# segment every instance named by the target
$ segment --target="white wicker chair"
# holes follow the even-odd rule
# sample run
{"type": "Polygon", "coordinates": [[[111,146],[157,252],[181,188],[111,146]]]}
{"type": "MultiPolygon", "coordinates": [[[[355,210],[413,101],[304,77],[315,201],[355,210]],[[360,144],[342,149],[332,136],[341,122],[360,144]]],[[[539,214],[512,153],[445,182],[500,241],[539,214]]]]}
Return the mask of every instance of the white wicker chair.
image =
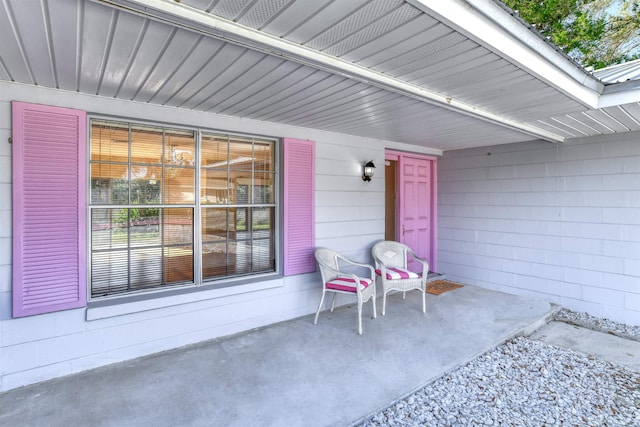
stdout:
{"type": "Polygon", "coordinates": [[[357,263],[347,259],[338,253],[332,250],[324,248],[318,248],[315,252],[315,257],[319,267],[323,282],[322,297],[315,316],[314,324],[317,323],[318,317],[323,304],[326,292],[334,292],[331,307],[332,312],[334,308],[336,294],[340,293],[356,295],[358,306],[358,333],[362,335],[362,305],[371,298],[373,306],[373,317],[376,318],[376,307],[375,303],[376,289],[374,270],[371,265],[357,263]],[[344,271],[346,266],[354,266],[369,269],[370,277],[362,277],[352,273],[344,271]]]}
{"type": "Polygon", "coordinates": [[[383,300],[382,314],[385,315],[387,293],[394,291],[402,291],[404,299],[408,290],[417,290],[422,293],[423,305],[423,312],[426,312],[426,284],[428,273],[428,262],[420,258],[407,246],[401,243],[393,241],[383,241],[374,245],[372,249],[372,254],[376,267],[376,275],[378,283],[382,284],[383,300]],[[417,273],[407,270],[407,264],[410,259],[409,256],[422,265],[422,273],[417,273]]]}

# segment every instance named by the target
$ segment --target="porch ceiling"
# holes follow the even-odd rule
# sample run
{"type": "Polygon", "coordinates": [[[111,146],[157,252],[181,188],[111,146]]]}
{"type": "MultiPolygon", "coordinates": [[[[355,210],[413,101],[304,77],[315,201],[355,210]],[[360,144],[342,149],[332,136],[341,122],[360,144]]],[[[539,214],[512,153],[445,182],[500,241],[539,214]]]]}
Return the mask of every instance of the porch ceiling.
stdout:
{"type": "MultiPolygon", "coordinates": [[[[184,0],[180,3],[168,0],[5,0],[0,11],[0,79],[91,94],[365,136],[445,150],[523,141],[538,138],[560,141],[566,138],[640,130],[640,96],[619,97],[622,92],[610,91],[607,107],[598,109],[573,91],[565,88],[499,46],[491,45],[438,10],[432,11],[422,1],[384,0],[184,0]]],[[[564,80],[585,86],[596,98],[605,86],[564,58],[564,80]]],[[[510,25],[523,25],[502,8],[492,20],[510,19],[510,25]]],[[[454,2],[474,9],[473,3],[493,4],[490,0],[454,2]]]]}

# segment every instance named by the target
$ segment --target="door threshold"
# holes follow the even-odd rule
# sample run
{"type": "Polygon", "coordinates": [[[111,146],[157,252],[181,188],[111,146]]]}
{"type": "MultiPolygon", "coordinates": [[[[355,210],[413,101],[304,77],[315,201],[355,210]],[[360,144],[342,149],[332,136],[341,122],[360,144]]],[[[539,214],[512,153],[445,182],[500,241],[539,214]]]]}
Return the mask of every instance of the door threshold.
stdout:
{"type": "Polygon", "coordinates": [[[429,271],[428,274],[427,279],[427,283],[432,282],[438,280],[442,280],[446,279],[446,275],[444,274],[431,271],[429,271]]]}

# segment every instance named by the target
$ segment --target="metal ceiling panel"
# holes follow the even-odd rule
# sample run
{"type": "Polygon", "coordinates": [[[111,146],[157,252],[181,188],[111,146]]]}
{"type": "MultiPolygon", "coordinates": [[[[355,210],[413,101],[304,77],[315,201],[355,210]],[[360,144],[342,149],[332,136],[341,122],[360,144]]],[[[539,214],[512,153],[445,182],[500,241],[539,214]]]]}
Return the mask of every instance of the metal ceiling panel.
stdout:
{"type": "Polygon", "coordinates": [[[276,105],[287,105],[289,99],[295,94],[302,90],[330,77],[329,73],[307,67],[299,66],[296,70],[277,83],[264,88],[262,92],[256,97],[252,97],[247,101],[243,102],[237,106],[231,108],[227,111],[222,110],[226,114],[251,117],[256,117],[263,111],[270,108],[277,108],[276,105]]]}
{"type": "Polygon", "coordinates": [[[278,11],[290,1],[288,0],[259,0],[258,2],[252,5],[250,9],[248,9],[238,21],[240,24],[248,26],[252,28],[260,29],[271,20],[278,11]]]}
{"type": "Polygon", "coordinates": [[[229,20],[237,21],[238,15],[254,0],[222,0],[215,5],[211,11],[214,14],[222,17],[229,20]]]}
{"type": "Polygon", "coordinates": [[[84,8],[83,2],[73,1],[55,3],[55,7],[48,7],[52,49],[55,56],[52,59],[55,72],[55,78],[60,89],[75,91],[78,90],[78,82],[80,62],[78,53],[79,45],[77,32],[74,25],[69,25],[68,21],[78,22],[84,8]]]}
{"type": "MultiPolygon", "coordinates": [[[[466,64],[477,58],[488,54],[492,54],[485,49],[474,45],[465,40],[464,46],[471,49],[465,51],[463,55],[451,56],[439,61],[430,61],[421,68],[410,70],[402,70],[405,71],[413,71],[412,73],[403,75],[399,77],[414,84],[423,85],[431,84],[432,76],[436,75],[440,72],[454,72],[462,69],[469,70],[466,64]]],[[[471,72],[472,80],[479,78],[471,72]]],[[[496,67],[499,65],[496,62],[496,67]]]]}
{"type": "Polygon", "coordinates": [[[583,136],[587,136],[582,133],[578,131],[574,128],[566,125],[560,122],[553,118],[550,118],[545,120],[538,120],[537,123],[540,127],[547,129],[552,132],[558,133],[568,138],[574,138],[583,136]]]}
{"type": "Polygon", "coordinates": [[[327,73],[319,71],[299,83],[297,87],[290,90],[286,96],[282,96],[272,102],[265,103],[260,109],[252,113],[248,113],[249,117],[267,121],[271,118],[279,115],[283,115],[291,111],[297,111],[298,108],[308,108],[312,103],[318,99],[322,99],[333,88],[337,85],[352,85],[356,83],[347,79],[327,73]]]}
{"type": "Polygon", "coordinates": [[[384,34],[369,41],[363,43],[358,47],[342,55],[343,59],[356,63],[366,67],[370,67],[386,61],[402,53],[423,45],[428,38],[435,38],[449,33],[451,31],[446,27],[437,25],[437,21],[425,14],[421,14],[399,26],[390,30],[384,34]],[[438,27],[435,31],[431,31],[434,27],[438,27]]]}
{"type": "MultiPolygon", "coordinates": [[[[604,110],[592,110],[583,112],[583,115],[587,118],[591,120],[592,126],[598,126],[604,130],[603,134],[604,133],[614,133],[625,132],[629,129],[621,123],[614,117],[609,114],[604,110]]],[[[589,120],[585,120],[584,119],[585,123],[589,123],[589,120]]]]}
{"type": "MultiPolygon", "coordinates": [[[[462,91],[464,87],[480,87],[490,85],[502,76],[503,73],[509,73],[514,69],[513,65],[504,63],[497,58],[491,55],[481,55],[470,61],[475,65],[474,70],[470,70],[465,67],[453,66],[432,73],[431,81],[438,87],[444,91],[455,96],[462,91]],[[480,78],[475,76],[476,72],[482,75],[480,78]]],[[[420,80],[415,83],[420,85],[420,80]]]]}
{"type": "Polygon", "coordinates": [[[181,0],[182,3],[189,6],[199,10],[201,10],[209,12],[215,3],[219,2],[219,0],[181,0]]]}
{"type": "Polygon", "coordinates": [[[335,56],[340,57],[347,53],[360,47],[364,44],[375,43],[376,39],[412,20],[420,14],[418,10],[406,4],[391,11],[383,14],[380,18],[375,20],[356,32],[351,34],[340,41],[331,45],[323,50],[324,52],[335,56]]]}
{"type": "Polygon", "coordinates": [[[117,23],[119,12],[113,9],[105,11],[104,7],[93,3],[84,3],[84,13],[81,17],[82,26],[78,29],[82,32],[81,44],[79,53],[81,61],[79,73],[79,83],[78,90],[83,93],[97,94],[101,79],[105,69],[106,63],[105,59],[108,57],[112,43],[114,28],[117,23]]]}
{"type": "Polygon", "coordinates": [[[589,136],[603,134],[614,133],[612,129],[595,120],[586,112],[583,112],[575,115],[562,116],[551,118],[555,121],[571,128],[578,132],[577,136],[589,136]]]}
{"type": "Polygon", "coordinates": [[[606,108],[605,111],[614,117],[631,131],[636,131],[640,130],[640,103],[635,103],[619,106],[606,108]]]}
{"type": "Polygon", "coordinates": [[[163,86],[168,78],[175,74],[180,65],[190,54],[200,41],[202,36],[196,34],[188,31],[178,29],[170,34],[162,48],[162,53],[156,60],[146,77],[144,82],[134,96],[133,99],[141,102],[148,102],[163,86]]]}
{"type": "MultiPolygon", "coordinates": [[[[205,99],[201,92],[214,85],[218,78],[219,74],[225,70],[226,65],[235,62],[242,54],[247,53],[245,49],[215,40],[208,40],[202,47],[202,49],[208,49],[207,53],[203,55],[203,61],[201,65],[193,70],[185,70],[184,75],[178,75],[179,79],[173,84],[176,89],[173,93],[168,92],[163,96],[168,97],[164,104],[176,107],[190,108],[205,99]]],[[[198,59],[194,57],[193,61],[194,65],[198,59]]]]}
{"type": "Polygon", "coordinates": [[[392,112],[388,111],[381,115],[373,115],[369,120],[345,121],[332,125],[341,132],[356,135],[364,134],[371,137],[392,140],[403,139],[412,134],[411,140],[414,140],[414,144],[428,146],[435,148],[438,147],[431,138],[437,131],[419,119],[430,112],[422,105],[418,105],[408,106],[402,103],[402,107],[392,112]]]}
{"type": "MultiPolygon", "coordinates": [[[[451,61],[445,66],[436,63],[429,70],[429,74],[427,80],[435,87],[441,88],[446,93],[472,81],[475,82],[482,82],[511,69],[514,65],[504,62],[498,57],[488,52],[482,48],[478,47],[467,53],[464,57],[460,56],[451,61]]],[[[421,84],[422,80],[417,80],[413,84],[421,84]]]]}
{"type": "MultiPolygon", "coordinates": [[[[102,52],[102,57],[84,54],[83,67],[96,67],[99,76],[95,93],[105,96],[112,97],[117,95],[132,65],[132,60],[139,61],[137,54],[141,54],[139,44],[141,35],[149,27],[149,22],[137,16],[125,13],[117,13],[113,15],[109,26],[100,26],[100,14],[88,11],[94,21],[94,27],[85,28],[85,33],[83,49],[87,52],[102,52]]],[[[163,37],[158,38],[158,40],[166,39],[169,33],[165,33],[163,37]]],[[[156,61],[157,57],[152,59],[156,61]]]]}
{"type": "Polygon", "coordinates": [[[268,22],[263,24],[260,30],[277,37],[283,37],[306,21],[310,17],[315,15],[335,0],[316,0],[311,2],[297,1],[290,1],[288,5],[280,9],[277,14],[271,17],[268,22]]]}
{"type": "Polygon", "coordinates": [[[166,77],[162,87],[150,98],[148,102],[165,105],[170,103],[174,98],[179,98],[185,96],[184,89],[195,79],[201,74],[204,73],[210,76],[212,73],[203,71],[210,63],[217,53],[225,44],[217,40],[205,37],[200,37],[196,42],[192,51],[176,64],[175,72],[171,75],[166,77]]]}
{"type": "Polygon", "coordinates": [[[52,66],[53,62],[52,60],[53,56],[52,47],[49,43],[51,36],[47,3],[30,2],[29,7],[25,7],[13,8],[13,23],[16,29],[16,37],[19,41],[32,77],[34,84],[50,87],[57,87],[58,83],[55,77],[56,74],[52,66]]]}
{"type": "Polygon", "coordinates": [[[353,13],[343,19],[332,25],[326,30],[304,43],[307,46],[320,51],[324,51],[339,42],[356,33],[361,29],[366,27],[387,16],[393,15],[394,9],[403,7],[403,2],[399,0],[393,1],[375,1],[369,2],[353,13]]]}
{"type": "MultiPolygon", "coordinates": [[[[624,119],[623,123],[628,123],[629,128],[632,130],[640,130],[640,102],[636,102],[629,104],[621,105],[617,107],[612,107],[606,110],[608,111],[612,109],[617,109],[621,112],[619,114],[627,117],[627,119],[624,119]]],[[[612,114],[616,117],[621,118],[616,114],[612,114]]]]}
{"type": "Polygon", "coordinates": [[[356,12],[370,2],[370,0],[353,0],[351,1],[333,1],[329,3],[323,8],[319,10],[310,16],[301,16],[300,20],[290,22],[291,28],[287,30],[283,37],[293,42],[305,45],[308,41],[313,39],[338,23],[343,21],[352,14],[356,12]]]}
{"type": "MultiPolygon", "coordinates": [[[[339,88],[340,85],[335,86],[332,94],[324,97],[321,101],[312,104],[302,109],[297,109],[284,116],[285,121],[297,121],[303,120],[309,125],[312,123],[330,122],[335,125],[345,119],[349,111],[356,110],[358,114],[361,118],[365,109],[364,105],[371,104],[378,98],[386,96],[389,98],[393,95],[388,92],[362,84],[353,84],[343,89],[339,88]]],[[[346,80],[343,84],[350,84],[346,80]]]]}
{"type": "MultiPolygon", "coordinates": [[[[532,112],[548,112],[548,105],[537,104],[524,108],[518,108],[519,116],[512,115],[516,108],[511,104],[504,105],[505,93],[521,94],[524,99],[534,100],[538,91],[549,88],[531,76],[519,70],[507,61],[480,47],[474,42],[407,4],[391,0],[360,3],[360,7],[349,9],[353,4],[341,6],[340,18],[325,19],[332,12],[337,12],[335,6],[319,8],[311,12],[298,9],[298,27],[289,34],[290,29],[283,26],[276,32],[291,41],[297,41],[319,50],[393,76],[402,80],[423,86],[463,101],[521,120],[530,119],[532,112]],[[434,80],[460,73],[464,84],[436,85],[434,80]],[[486,73],[477,73],[473,62],[484,61],[486,73]],[[493,76],[491,83],[484,78],[487,74],[493,76]],[[518,75],[504,74],[507,70],[518,75]]],[[[270,2],[268,12],[262,12],[262,22],[248,18],[264,0],[248,6],[242,11],[236,12],[235,18],[244,24],[257,29],[267,21],[277,21],[281,14],[294,11],[292,2],[270,2]]],[[[549,96],[561,96],[563,103],[562,112],[575,112],[581,109],[581,105],[552,90],[549,96]]]]}
{"type": "Polygon", "coordinates": [[[340,97],[362,89],[366,86],[365,85],[349,79],[332,76],[331,78],[323,81],[321,86],[328,86],[319,91],[314,88],[290,99],[291,103],[288,103],[286,108],[280,111],[271,112],[267,114],[263,114],[261,119],[266,121],[287,122],[292,118],[302,114],[306,114],[310,112],[317,111],[336,97],[340,97]]]}
{"type": "MultiPolygon", "coordinates": [[[[165,25],[149,20],[141,20],[137,28],[137,34],[129,40],[129,48],[130,55],[121,80],[115,92],[112,96],[123,99],[134,99],[139,90],[145,83],[159,57],[166,51],[166,46],[171,40],[177,30],[165,25]]],[[[109,95],[109,88],[106,88],[106,94],[109,95]]]]}
{"type": "MultiPolygon", "coordinates": [[[[229,114],[229,109],[235,109],[243,105],[252,105],[259,100],[263,100],[270,97],[265,94],[271,91],[273,86],[278,86],[281,82],[289,80],[289,76],[301,67],[297,64],[281,60],[275,66],[260,77],[259,81],[250,81],[247,85],[217,104],[215,107],[215,111],[222,114],[229,114]]],[[[310,68],[309,73],[314,72],[310,68]]]]}
{"type": "Polygon", "coordinates": [[[209,108],[208,99],[220,90],[232,83],[237,79],[239,70],[247,70],[259,63],[265,56],[265,54],[236,46],[226,44],[217,56],[214,65],[214,74],[209,76],[209,80],[200,89],[189,98],[180,100],[181,102],[177,106],[183,108],[201,110],[206,104],[209,108]]]}
{"type": "MultiPolygon", "coordinates": [[[[6,74],[13,81],[30,84],[36,84],[35,79],[31,71],[28,63],[27,56],[21,37],[22,27],[19,27],[16,21],[14,10],[15,8],[12,3],[3,2],[2,13],[0,13],[0,44],[0,59],[6,74]]],[[[32,13],[37,14],[38,12],[37,8],[33,11],[36,4],[31,2],[29,6],[32,13]]]]}
{"type": "MultiPolygon", "coordinates": [[[[174,26],[162,20],[146,18],[98,0],[46,0],[34,1],[4,0],[0,9],[0,79],[113,97],[289,124],[432,147],[443,150],[530,140],[533,136],[427,102],[424,98],[378,82],[345,73],[332,73],[330,67],[318,68],[312,63],[251,48],[251,43],[241,46],[185,27],[179,18],[174,26]]],[[[302,1],[298,0],[182,0],[171,7],[196,9],[314,49],[368,69],[486,111],[568,137],[640,130],[640,104],[636,103],[593,111],[459,32],[401,0],[302,1]]]]}
{"type": "Polygon", "coordinates": [[[339,105],[332,105],[330,112],[317,120],[329,124],[329,120],[336,125],[354,122],[364,126],[369,126],[372,119],[374,119],[382,121],[384,116],[387,112],[394,114],[399,109],[416,105],[415,103],[407,103],[405,98],[400,95],[380,89],[370,88],[358,91],[359,87],[355,87],[351,95],[345,98],[345,102],[339,103],[339,105]]]}
{"type": "Polygon", "coordinates": [[[393,120],[400,115],[405,115],[412,114],[414,111],[425,112],[427,108],[436,108],[417,101],[409,103],[400,95],[390,93],[386,91],[381,91],[372,94],[368,97],[367,102],[360,106],[351,105],[339,115],[336,111],[337,117],[328,116],[330,120],[326,119],[322,121],[322,125],[330,125],[338,127],[342,129],[371,129],[374,127],[388,127],[393,126],[393,120]]]}
{"type": "MultiPolygon", "coordinates": [[[[483,101],[477,105],[484,107],[495,106],[498,104],[500,108],[496,110],[505,115],[513,117],[513,108],[522,104],[523,94],[528,95],[544,88],[537,80],[533,80],[526,74],[518,71],[514,71],[503,75],[504,80],[502,84],[496,81],[479,85],[475,85],[467,88],[467,93],[471,93],[476,98],[483,101]]],[[[517,117],[520,119],[526,119],[526,117],[517,117]]],[[[460,96],[465,93],[461,91],[460,96]]]]}
{"type": "Polygon", "coordinates": [[[553,110],[566,114],[575,113],[582,110],[576,107],[574,101],[567,97],[559,97],[554,89],[544,87],[539,90],[513,94],[511,103],[507,107],[511,116],[520,118],[525,121],[531,121],[549,116],[549,100],[553,98],[553,110]]]}
{"type": "MultiPolygon", "coordinates": [[[[282,74],[286,75],[285,69],[279,69],[279,66],[283,64],[284,60],[272,56],[264,55],[256,63],[243,69],[231,69],[228,71],[236,76],[222,87],[217,88],[216,92],[210,95],[206,101],[196,108],[206,111],[218,112],[225,108],[229,104],[229,100],[241,91],[255,93],[262,89],[267,82],[265,78],[269,73],[281,73],[280,79],[282,74]]],[[[242,62],[238,62],[237,66],[242,67],[242,62]]]]}
{"type": "MultiPolygon", "coordinates": [[[[519,142],[531,140],[530,136],[504,128],[492,128],[487,123],[468,117],[460,116],[456,119],[439,109],[431,110],[422,103],[416,106],[417,111],[410,114],[406,110],[397,111],[392,121],[393,126],[372,126],[366,129],[374,137],[395,140],[407,138],[411,138],[415,144],[448,150],[470,147],[466,141],[475,140],[474,146],[481,146],[501,144],[506,143],[506,141],[519,142]],[[434,123],[442,124],[434,127],[434,123]],[[423,118],[429,117],[428,121],[423,118]]],[[[350,129],[341,129],[344,133],[349,133],[350,129]]],[[[356,128],[356,135],[361,130],[356,128]]]]}

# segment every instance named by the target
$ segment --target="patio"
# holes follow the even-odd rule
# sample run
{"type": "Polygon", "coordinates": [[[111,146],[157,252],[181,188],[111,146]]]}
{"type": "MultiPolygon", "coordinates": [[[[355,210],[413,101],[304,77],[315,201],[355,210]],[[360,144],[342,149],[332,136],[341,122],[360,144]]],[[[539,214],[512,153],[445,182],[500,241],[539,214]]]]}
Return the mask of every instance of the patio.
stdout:
{"type": "MultiPolygon", "coordinates": [[[[188,425],[260,426],[326,426],[349,425],[384,407],[515,335],[531,333],[544,324],[555,309],[548,302],[492,291],[472,286],[467,286],[438,296],[427,295],[427,314],[421,313],[421,299],[417,293],[409,293],[404,301],[399,294],[389,298],[386,316],[371,320],[371,305],[364,305],[363,336],[357,336],[357,318],[355,305],[342,306],[333,313],[322,311],[317,325],[313,325],[313,314],[255,330],[141,358],[13,390],[0,395],[0,425],[39,425],[56,426],[79,425],[106,426],[144,425],[165,426],[188,425]]],[[[378,298],[378,314],[382,301],[378,298]]]]}

